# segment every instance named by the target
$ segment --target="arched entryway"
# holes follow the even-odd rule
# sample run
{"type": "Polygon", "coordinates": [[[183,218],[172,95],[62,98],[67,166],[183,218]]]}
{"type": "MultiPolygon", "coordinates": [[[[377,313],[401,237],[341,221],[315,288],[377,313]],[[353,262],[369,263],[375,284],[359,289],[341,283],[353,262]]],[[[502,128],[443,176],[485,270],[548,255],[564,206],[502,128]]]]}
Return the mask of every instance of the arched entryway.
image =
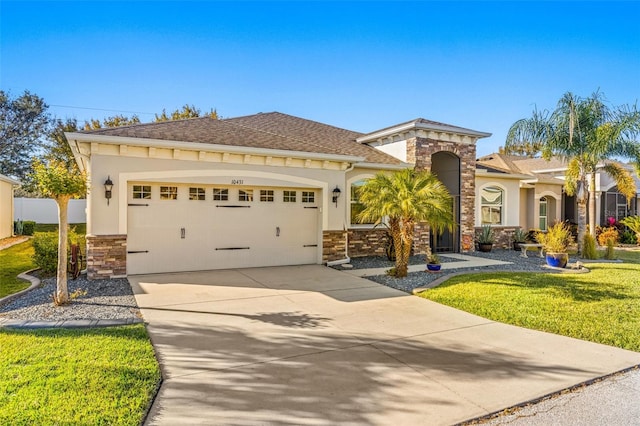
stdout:
{"type": "MultiPolygon", "coordinates": [[[[461,181],[460,158],[452,152],[441,151],[432,155],[431,168],[431,172],[443,183],[450,193],[453,198],[453,207],[454,219],[458,225],[460,224],[460,203],[461,181]]],[[[460,252],[460,225],[451,232],[447,230],[439,234],[431,233],[430,238],[430,242],[432,250],[438,252],[460,252]]]]}

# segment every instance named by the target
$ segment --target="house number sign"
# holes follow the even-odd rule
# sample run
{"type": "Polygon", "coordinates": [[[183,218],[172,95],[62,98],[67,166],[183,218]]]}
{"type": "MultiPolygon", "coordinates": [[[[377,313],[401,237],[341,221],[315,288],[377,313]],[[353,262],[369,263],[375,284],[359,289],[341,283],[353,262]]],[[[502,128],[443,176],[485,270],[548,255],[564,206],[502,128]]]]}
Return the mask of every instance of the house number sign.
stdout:
{"type": "Polygon", "coordinates": [[[242,185],[244,184],[244,180],[242,179],[232,179],[231,182],[232,185],[242,185]]]}

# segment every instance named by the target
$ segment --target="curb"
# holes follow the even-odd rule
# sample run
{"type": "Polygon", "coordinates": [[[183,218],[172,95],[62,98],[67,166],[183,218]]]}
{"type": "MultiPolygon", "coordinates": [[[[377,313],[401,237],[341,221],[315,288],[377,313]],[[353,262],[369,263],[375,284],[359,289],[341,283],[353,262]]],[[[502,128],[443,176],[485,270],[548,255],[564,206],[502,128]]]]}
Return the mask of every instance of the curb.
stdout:
{"type": "Polygon", "coordinates": [[[40,285],[41,281],[39,278],[29,275],[29,273],[34,272],[40,268],[35,268],[30,270],[29,270],[18,275],[20,279],[31,282],[31,285],[27,288],[16,293],[11,294],[0,299],[0,305],[11,301],[30,291],[40,285]]]}
{"type": "Polygon", "coordinates": [[[84,328],[101,328],[136,324],[143,323],[143,320],[139,318],[121,319],[81,320],[40,321],[5,319],[0,319],[0,328],[13,329],[36,329],[59,328],[75,329],[84,328]]]}

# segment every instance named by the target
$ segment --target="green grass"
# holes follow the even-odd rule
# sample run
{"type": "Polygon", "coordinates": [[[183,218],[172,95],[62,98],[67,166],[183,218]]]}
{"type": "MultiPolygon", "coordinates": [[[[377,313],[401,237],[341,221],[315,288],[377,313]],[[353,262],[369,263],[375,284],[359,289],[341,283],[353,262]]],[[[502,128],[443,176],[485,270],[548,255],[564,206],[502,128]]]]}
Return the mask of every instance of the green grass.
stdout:
{"type": "Polygon", "coordinates": [[[35,267],[32,260],[33,252],[31,241],[27,241],[0,251],[0,298],[17,292],[28,287],[31,283],[18,279],[17,275],[35,267]]]}
{"type": "Polygon", "coordinates": [[[496,273],[465,275],[451,278],[436,288],[422,292],[419,296],[496,321],[614,346],[640,352],[640,252],[617,251],[618,257],[625,259],[625,263],[596,263],[587,265],[592,272],[585,274],[496,273]]]}
{"type": "Polygon", "coordinates": [[[143,325],[95,329],[0,330],[0,424],[21,425],[139,425],[160,381],[160,373],[149,338],[143,325]]]}

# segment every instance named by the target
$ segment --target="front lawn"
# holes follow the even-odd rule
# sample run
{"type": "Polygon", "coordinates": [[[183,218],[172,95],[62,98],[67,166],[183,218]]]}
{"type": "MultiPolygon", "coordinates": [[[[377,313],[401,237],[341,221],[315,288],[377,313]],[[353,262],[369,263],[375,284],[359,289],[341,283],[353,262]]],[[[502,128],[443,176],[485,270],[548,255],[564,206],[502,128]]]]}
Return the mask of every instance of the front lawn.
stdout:
{"type": "Polygon", "coordinates": [[[15,293],[28,287],[31,283],[17,278],[17,275],[35,267],[33,261],[33,249],[31,241],[27,241],[0,251],[0,298],[15,293]]]}
{"type": "Polygon", "coordinates": [[[592,272],[585,274],[496,273],[483,273],[453,277],[436,288],[422,292],[419,296],[459,309],[500,322],[596,342],[640,352],[640,252],[636,252],[618,252],[618,257],[625,259],[625,263],[599,263],[586,265],[592,272]]]}
{"type": "Polygon", "coordinates": [[[0,424],[25,425],[81,424],[86,425],[139,425],[160,381],[160,373],[149,338],[143,325],[121,327],[94,329],[0,330],[0,424]]]}

